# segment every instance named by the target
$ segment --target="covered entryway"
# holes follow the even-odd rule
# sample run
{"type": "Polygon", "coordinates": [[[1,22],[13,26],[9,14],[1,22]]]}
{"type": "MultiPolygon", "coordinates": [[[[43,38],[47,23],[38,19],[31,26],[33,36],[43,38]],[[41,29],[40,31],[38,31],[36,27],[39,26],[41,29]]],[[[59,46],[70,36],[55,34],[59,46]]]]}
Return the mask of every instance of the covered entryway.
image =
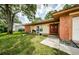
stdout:
{"type": "Polygon", "coordinates": [[[72,39],[75,43],[79,43],[79,17],[77,16],[78,17],[73,17],[72,20],[72,39]]]}
{"type": "Polygon", "coordinates": [[[50,34],[58,34],[58,24],[50,24],[49,30],[50,34]]]}

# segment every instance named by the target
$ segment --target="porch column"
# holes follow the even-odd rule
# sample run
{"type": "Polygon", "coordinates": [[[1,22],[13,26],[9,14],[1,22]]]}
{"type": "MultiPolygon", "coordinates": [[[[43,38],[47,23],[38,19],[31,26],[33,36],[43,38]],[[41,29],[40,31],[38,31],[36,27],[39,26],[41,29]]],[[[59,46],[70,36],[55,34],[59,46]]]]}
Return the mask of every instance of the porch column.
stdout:
{"type": "Polygon", "coordinates": [[[60,21],[59,30],[59,35],[61,40],[71,40],[71,30],[72,32],[71,27],[71,22],[72,24],[71,20],[71,16],[67,15],[64,15],[60,17],[60,21]]]}

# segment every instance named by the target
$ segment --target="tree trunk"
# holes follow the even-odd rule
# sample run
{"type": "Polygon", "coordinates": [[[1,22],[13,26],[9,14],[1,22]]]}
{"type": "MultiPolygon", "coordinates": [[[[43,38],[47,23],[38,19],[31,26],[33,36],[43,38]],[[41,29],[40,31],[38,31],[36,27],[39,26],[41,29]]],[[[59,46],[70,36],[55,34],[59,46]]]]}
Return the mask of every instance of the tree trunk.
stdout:
{"type": "Polygon", "coordinates": [[[7,23],[8,28],[7,31],[8,34],[13,34],[13,19],[11,17],[11,13],[9,9],[9,5],[7,4],[5,5],[6,9],[6,13],[7,23]]]}
{"type": "Polygon", "coordinates": [[[7,21],[10,22],[6,25],[8,25],[8,29],[7,30],[8,34],[13,34],[13,21],[11,20],[7,21]]]}

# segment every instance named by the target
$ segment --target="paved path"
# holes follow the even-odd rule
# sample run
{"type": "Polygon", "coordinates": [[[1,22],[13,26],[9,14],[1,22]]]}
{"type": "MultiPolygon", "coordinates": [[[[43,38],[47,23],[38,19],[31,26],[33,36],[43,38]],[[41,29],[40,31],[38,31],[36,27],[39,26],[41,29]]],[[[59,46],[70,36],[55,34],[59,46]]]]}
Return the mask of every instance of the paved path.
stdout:
{"type": "Polygon", "coordinates": [[[58,49],[60,49],[60,50],[72,55],[78,55],[79,53],[79,49],[77,48],[76,48],[62,44],[60,43],[58,38],[54,37],[49,37],[47,38],[41,42],[40,43],[48,46],[51,47],[58,49]]]}

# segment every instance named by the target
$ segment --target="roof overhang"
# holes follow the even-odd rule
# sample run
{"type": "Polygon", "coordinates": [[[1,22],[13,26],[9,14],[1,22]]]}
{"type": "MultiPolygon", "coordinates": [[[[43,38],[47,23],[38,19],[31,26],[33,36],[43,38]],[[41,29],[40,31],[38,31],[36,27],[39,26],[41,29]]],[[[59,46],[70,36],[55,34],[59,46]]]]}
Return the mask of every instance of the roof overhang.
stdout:
{"type": "Polygon", "coordinates": [[[79,16],[79,11],[75,12],[68,14],[71,16],[75,16],[73,17],[78,16],[79,16]]]}
{"type": "Polygon", "coordinates": [[[63,15],[64,15],[77,11],[79,11],[79,5],[78,7],[74,7],[69,9],[63,10],[60,11],[53,14],[54,18],[58,18],[63,15]]]}
{"type": "Polygon", "coordinates": [[[50,23],[57,22],[60,20],[54,19],[49,19],[51,20],[47,20],[36,23],[25,24],[25,26],[32,26],[37,25],[50,23]]]}

